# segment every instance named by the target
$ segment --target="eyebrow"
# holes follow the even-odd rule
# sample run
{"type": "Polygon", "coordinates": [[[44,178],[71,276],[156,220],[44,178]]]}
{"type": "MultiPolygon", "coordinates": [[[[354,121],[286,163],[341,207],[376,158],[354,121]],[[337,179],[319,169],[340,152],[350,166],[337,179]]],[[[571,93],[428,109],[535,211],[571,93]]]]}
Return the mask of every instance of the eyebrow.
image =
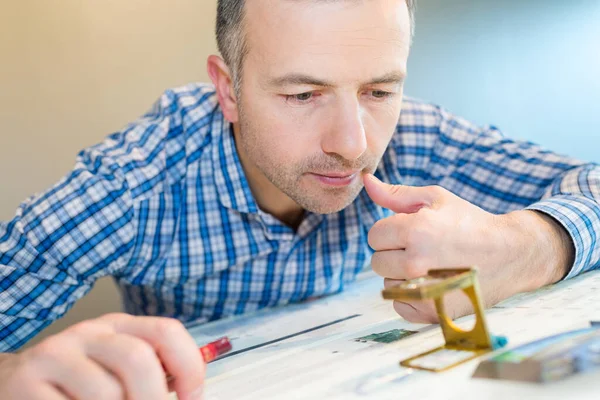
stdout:
{"type": "MultiPolygon", "coordinates": [[[[291,73],[277,78],[270,79],[268,82],[269,86],[278,87],[289,85],[306,85],[323,87],[327,88],[334,87],[334,83],[323,80],[307,75],[295,73],[291,73]]],[[[405,74],[400,71],[395,71],[383,75],[363,84],[363,85],[376,84],[391,84],[404,82],[405,74]]]]}
{"type": "Polygon", "coordinates": [[[368,83],[369,84],[380,84],[399,83],[403,82],[405,80],[406,74],[402,72],[398,71],[396,72],[392,72],[376,78],[368,83]]]}

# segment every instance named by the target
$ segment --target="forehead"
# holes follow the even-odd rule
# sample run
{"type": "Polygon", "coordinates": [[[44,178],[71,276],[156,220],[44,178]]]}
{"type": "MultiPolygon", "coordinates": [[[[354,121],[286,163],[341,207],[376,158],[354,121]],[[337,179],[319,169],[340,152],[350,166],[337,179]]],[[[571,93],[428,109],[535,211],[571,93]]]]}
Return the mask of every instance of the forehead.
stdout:
{"type": "Polygon", "coordinates": [[[260,67],[260,75],[273,76],[291,72],[317,75],[323,78],[342,80],[370,79],[373,74],[384,74],[392,70],[405,71],[410,44],[410,20],[405,0],[246,0],[245,34],[249,51],[246,62],[260,67]]]}

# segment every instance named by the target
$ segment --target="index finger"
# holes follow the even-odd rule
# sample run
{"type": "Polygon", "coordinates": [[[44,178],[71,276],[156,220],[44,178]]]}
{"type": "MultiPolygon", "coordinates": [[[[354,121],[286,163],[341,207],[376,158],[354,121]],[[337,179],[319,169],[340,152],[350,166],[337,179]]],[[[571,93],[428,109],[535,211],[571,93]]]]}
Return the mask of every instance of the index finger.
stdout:
{"type": "Polygon", "coordinates": [[[407,248],[407,243],[408,231],[414,218],[414,214],[396,214],[389,217],[384,218],[376,222],[369,231],[368,236],[368,243],[370,247],[377,251],[394,250],[401,250],[407,248]]]}
{"type": "Polygon", "coordinates": [[[179,398],[186,398],[202,388],[205,372],[205,363],[195,341],[180,322],[174,319],[157,317],[135,317],[124,314],[111,314],[101,318],[112,325],[117,332],[135,336],[149,343],[154,349],[168,372],[174,379],[173,386],[179,398]]]}

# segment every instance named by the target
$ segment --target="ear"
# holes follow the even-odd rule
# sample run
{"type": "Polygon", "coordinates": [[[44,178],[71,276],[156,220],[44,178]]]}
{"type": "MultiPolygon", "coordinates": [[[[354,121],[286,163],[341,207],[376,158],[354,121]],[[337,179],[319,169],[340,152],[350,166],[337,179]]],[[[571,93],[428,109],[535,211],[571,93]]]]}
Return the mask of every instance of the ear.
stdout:
{"type": "Polygon", "coordinates": [[[237,123],[239,118],[238,107],[238,100],[235,95],[235,93],[232,75],[228,67],[222,58],[215,55],[208,56],[207,65],[207,69],[209,76],[215,87],[218,98],[218,100],[225,118],[232,123],[237,123]]]}

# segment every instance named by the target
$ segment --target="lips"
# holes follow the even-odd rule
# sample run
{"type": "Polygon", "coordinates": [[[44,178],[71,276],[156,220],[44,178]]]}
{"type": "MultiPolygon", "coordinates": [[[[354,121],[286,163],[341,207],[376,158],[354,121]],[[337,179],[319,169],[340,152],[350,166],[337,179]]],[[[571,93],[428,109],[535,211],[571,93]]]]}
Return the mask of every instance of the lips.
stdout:
{"type": "Polygon", "coordinates": [[[340,172],[328,172],[310,173],[317,181],[326,186],[333,187],[342,187],[350,185],[359,175],[359,171],[344,171],[340,172]]]}
{"type": "Polygon", "coordinates": [[[315,173],[312,174],[316,175],[321,176],[329,178],[337,178],[337,179],[350,177],[351,176],[356,174],[360,171],[349,171],[347,172],[335,172],[315,173]]]}

